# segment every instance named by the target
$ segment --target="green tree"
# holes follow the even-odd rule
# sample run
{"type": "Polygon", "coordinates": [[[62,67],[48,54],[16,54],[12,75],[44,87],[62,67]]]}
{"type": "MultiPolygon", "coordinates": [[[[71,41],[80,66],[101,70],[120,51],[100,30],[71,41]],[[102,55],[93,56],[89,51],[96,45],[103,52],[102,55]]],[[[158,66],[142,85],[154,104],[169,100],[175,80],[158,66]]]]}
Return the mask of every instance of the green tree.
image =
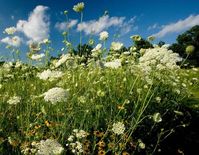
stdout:
{"type": "Polygon", "coordinates": [[[172,44],[170,47],[174,52],[179,53],[181,57],[186,58],[187,56],[188,55],[187,62],[191,65],[199,66],[199,25],[196,25],[189,30],[178,36],[176,40],[177,40],[177,43],[172,44]],[[186,51],[187,46],[189,46],[191,45],[195,47],[193,52],[188,54],[188,53],[186,51]]]}

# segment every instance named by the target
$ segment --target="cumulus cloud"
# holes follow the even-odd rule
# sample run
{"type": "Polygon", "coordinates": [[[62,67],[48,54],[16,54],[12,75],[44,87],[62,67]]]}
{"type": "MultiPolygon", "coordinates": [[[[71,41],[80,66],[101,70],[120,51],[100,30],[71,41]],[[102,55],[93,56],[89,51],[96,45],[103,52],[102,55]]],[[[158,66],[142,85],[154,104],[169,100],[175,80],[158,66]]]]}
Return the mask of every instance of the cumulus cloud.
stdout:
{"type": "Polygon", "coordinates": [[[22,39],[20,37],[16,36],[12,37],[6,37],[2,39],[1,38],[1,42],[15,47],[19,47],[21,45],[22,41],[22,39]]]}
{"type": "Polygon", "coordinates": [[[49,25],[50,27],[49,17],[46,13],[46,12],[48,9],[48,7],[40,5],[34,9],[32,13],[30,13],[28,20],[19,20],[17,23],[17,31],[21,32],[32,41],[40,42],[41,41],[49,37],[49,25]]]}
{"type": "Polygon", "coordinates": [[[128,21],[124,21],[121,27],[120,33],[123,35],[129,33],[131,31],[137,31],[138,30],[138,26],[135,25],[135,22],[137,17],[135,16],[133,17],[129,20],[128,21]]]}
{"type": "Polygon", "coordinates": [[[75,26],[78,22],[78,20],[73,19],[73,20],[68,21],[70,22],[58,22],[55,24],[55,28],[59,30],[60,31],[64,31],[75,26]]]}
{"type": "Polygon", "coordinates": [[[155,37],[160,38],[161,38],[169,34],[183,31],[192,27],[196,25],[199,25],[199,15],[190,15],[190,16],[183,20],[180,20],[175,23],[167,24],[169,25],[164,25],[163,27],[158,33],[154,34],[155,37]]]}
{"type": "Polygon", "coordinates": [[[101,17],[97,20],[92,20],[78,24],[77,26],[77,30],[80,31],[84,31],[86,35],[88,35],[92,33],[93,34],[97,34],[113,26],[117,27],[121,27],[125,19],[125,17],[110,17],[107,15],[101,17]]]}

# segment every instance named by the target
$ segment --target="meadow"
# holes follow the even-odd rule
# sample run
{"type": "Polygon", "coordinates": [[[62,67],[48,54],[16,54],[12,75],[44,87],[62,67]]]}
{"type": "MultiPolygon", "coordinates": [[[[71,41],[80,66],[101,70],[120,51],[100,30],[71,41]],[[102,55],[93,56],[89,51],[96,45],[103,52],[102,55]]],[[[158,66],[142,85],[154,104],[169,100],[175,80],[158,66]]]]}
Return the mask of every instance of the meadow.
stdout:
{"type": "MultiPolygon", "coordinates": [[[[153,45],[152,47],[139,49],[134,45],[126,51],[123,51],[124,44],[120,42],[112,42],[111,47],[106,47],[105,43],[108,38],[108,32],[104,31],[99,36],[100,44],[94,44],[91,39],[87,43],[93,48],[89,53],[74,53],[72,45],[67,39],[67,33],[63,33],[64,39],[64,47],[68,51],[55,58],[50,56],[50,51],[51,41],[46,39],[41,43],[32,43],[29,47],[30,51],[28,54],[29,63],[23,63],[18,57],[17,49],[10,46],[14,60],[11,62],[6,61],[1,63],[0,68],[0,154],[33,154],[44,155],[73,154],[78,155],[85,154],[96,154],[100,155],[111,154],[119,155],[142,154],[153,154],[176,153],[183,154],[194,150],[187,150],[188,147],[192,149],[197,142],[197,129],[192,129],[194,119],[198,120],[199,98],[199,69],[194,67],[187,69],[183,69],[184,61],[177,53],[175,53],[166,46],[153,45]],[[175,135],[180,139],[185,130],[189,136],[192,131],[195,135],[189,138],[192,142],[186,144],[191,146],[185,146],[179,141],[179,145],[173,146],[168,144],[169,138],[175,135]]],[[[77,12],[82,13],[84,6],[78,4],[73,10],[77,12]]],[[[133,42],[139,42],[142,38],[138,35],[131,36],[133,42]]],[[[80,36],[80,52],[84,50],[81,41],[81,33],[80,36]]],[[[9,28],[8,35],[12,35],[13,28],[9,28]]],[[[153,37],[149,37],[147,41],[152,42],[153,37]]]]}

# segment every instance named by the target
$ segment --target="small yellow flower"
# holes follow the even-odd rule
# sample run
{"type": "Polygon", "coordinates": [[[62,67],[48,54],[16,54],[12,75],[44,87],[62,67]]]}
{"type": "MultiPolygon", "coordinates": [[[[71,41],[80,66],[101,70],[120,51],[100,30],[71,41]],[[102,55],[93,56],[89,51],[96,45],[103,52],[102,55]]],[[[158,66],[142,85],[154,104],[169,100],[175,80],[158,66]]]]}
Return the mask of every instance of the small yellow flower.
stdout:
{"type": "Polygon", "coordinates": [[[105,142],[101,140],[101,141],[98,142],[98,145],[100,148],[104,148],[106,146],[105,142]]]}
{"type": "Polygon", "coordinates": [[[98,155],[105,155],[106,154],[104,150],[99,150],[98,153],[98,155]]]}

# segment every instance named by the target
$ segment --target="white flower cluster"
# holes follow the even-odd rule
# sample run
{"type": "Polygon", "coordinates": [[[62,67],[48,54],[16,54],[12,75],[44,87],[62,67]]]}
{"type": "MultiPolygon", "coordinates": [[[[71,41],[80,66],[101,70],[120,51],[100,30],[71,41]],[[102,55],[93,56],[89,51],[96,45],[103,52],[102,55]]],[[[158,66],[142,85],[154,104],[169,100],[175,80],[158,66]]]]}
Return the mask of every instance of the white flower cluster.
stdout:
{"type": "Polygon", "coordinates": [[[116,59],[110,62],[106,62],[104,65],[105,67],[112,68],[116,69],[122,66],[121,61],[120,59],[116,59]]]}
{"type": "Polygon", "coordinates": [[[82,12],[84,8],[84,3],[82,2],[80,3],[79,3],[75,5],[74,4],[73,10],[76,12],[82,12]]]}
{"type": "Polygon", "coordinates": [[[41,59],[46,55],[43,53],[39,54],[33,54],[30,58],[33,60],[37,61],[41,61],[41,59]]]}
{"type": "Polygon", "coordinates": [[[99,40],[104,41],[108,39],[109,35],[110,34],[106,31],[104,31],[100,33],[100,37],[99,40]]]}
{"type": "Polygon", "coordinates": [[[36,142],[32,143],[32,146],[35,147],[36,151],[37,149],[36,155],[59,155],[63,153],[64,149],[56,140],[52,139],[48,139],[46,140],[42,140],[38,143],[36,142]]]}
{"type": "Polygon", "coordinates": [[[124,133],[125,129],[125,127],[123,123],[121,122],[116,122],[118,123],[114,123],[112,129],[112,130],[115,134],[120,135],[124,133]]]}
{"type": "Polygon", "coordinates": [[[121,50],[122,46],[123,48],[123,43],[117,42],[112,42],[111,45],[110,49],[114,51],[118,51],[121,50]]]}
{"type": "Polygon", "coordinates": [[[97,44],[95,48],[92,49],[92,53],[93,52],[101,50],[102,44],[97,44]]]}
{"type": "Polygon", "coordinates": [[[44,93],[44,99],[46,102],[50,102],[49,101],[53,104],[56,104],[58,102],[66,101],[68,96],[68,91],[62,88],[56,87],[53,88],[44,93]]]}
{"type": "Polygon", "coordinates": [[[14,27],[11,27],[7,28],[3,31],[9,35],[13,35],[16,31],[16,28],[14,27]]]}
{"type": "Polygon", "coordinates": [[[82,140],[80,139],[87,137],[89,134],[83,130],[75,129],[73,130],[73,134],[69,136],[68,141],[71,143],[65,145],[68,146],[69,146],[71,150],[71,152],[75,154],[79,154],[83,153],[83,146],[81,142],[78,140],[82,140]]]}
{"type": "Polygon", "coordinates": [[[8,104],[12,105],[16,105],[16,104],[20,103],[21,99],[22,98],[18,96],[15,96],[11,97],[8,101],[7,100],[8,104]]]}
{"type": "Polygon", "coordinates": [[[183,59],[181,58],[180,58],[179,54],[175,53],[173,53],[173,51],[163,47],[156,47],[152,49],[145,49],[145,53],[139,59],[139,66],[143,72],[150,73],[150,71],[155,70],[164,70],[166,69],[171,70],[179,68],[176,64],[176,63],[181,61],[183,59]]]}
{"type": "Polygon", "coordinates": [[[54,80],[55,78],[59,78],[63,76],[64,74],[60,71],[51,71],[50,69],[46,69],[48,70],[44,70],[43,72],[37,74],[38,77],[42,80],[48,80],[46,79],[54,80]]]}
{"type": "Polygon", "coordinates": [[[63,54],[60,59],[56,62],[54,66],[56,67],[56,68],[60,66],[68,60],[66,59],[70,59],[70,54],[63,54]]]}

